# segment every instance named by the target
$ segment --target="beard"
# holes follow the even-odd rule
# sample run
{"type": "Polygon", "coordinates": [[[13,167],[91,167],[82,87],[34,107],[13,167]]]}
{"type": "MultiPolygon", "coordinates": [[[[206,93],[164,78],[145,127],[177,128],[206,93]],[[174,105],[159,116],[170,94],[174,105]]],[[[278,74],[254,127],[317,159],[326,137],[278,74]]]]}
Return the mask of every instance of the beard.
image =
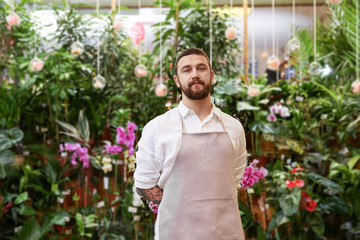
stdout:
{"type": "Polygon", "coordinates": [[[199,79],[195,79],[190,82],[189,83],[187,88],[184,88],[179,81],[180,85],[180,88],[182,91],[186,96],[188,98],[192,100],[201,100],[205,98],[210,94],[211,87],[210,80],[208,84],[206,82],[199,79]],[[204,86],[205,87],[201,90],[194,90],[191,88],[195,83],[195,82],[199,84],[204,86]]]}

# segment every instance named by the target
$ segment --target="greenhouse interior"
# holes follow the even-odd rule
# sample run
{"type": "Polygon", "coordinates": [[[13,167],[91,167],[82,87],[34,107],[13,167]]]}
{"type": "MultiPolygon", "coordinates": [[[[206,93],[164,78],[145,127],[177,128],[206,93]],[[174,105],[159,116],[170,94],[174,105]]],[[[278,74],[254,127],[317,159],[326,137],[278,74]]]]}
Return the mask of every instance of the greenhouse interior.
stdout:
{"type": "Polygon", "coordinates": [[[53,239],[185,240],[266,239],[312,240],[321,239],[360,240],[360,149],[359,0],[61,0],[0,0],[0,239],[30,240],[53,239]]]}

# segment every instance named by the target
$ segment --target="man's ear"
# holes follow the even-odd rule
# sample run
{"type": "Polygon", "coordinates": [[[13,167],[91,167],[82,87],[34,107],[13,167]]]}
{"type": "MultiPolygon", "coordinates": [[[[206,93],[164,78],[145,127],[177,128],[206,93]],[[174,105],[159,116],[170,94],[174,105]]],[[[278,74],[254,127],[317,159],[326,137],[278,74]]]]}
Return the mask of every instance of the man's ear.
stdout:
{"type": "Polygon", "coordinates": [[[213,70],[211,70],[211,84],[215,84],[215,74],[213,70]]]}
{"type": "Polygon", "coordinates": [[[174,81],[177,86],[177,87],[181,87],[180,86],[179,80],[177,75],[174,75],[173,78],[174,81]]]}

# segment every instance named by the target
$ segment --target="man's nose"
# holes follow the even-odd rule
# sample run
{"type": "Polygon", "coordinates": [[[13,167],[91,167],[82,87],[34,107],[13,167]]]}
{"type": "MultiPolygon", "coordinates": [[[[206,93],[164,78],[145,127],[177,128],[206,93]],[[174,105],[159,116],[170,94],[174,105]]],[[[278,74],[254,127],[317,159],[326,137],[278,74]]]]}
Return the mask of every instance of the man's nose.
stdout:
{"type": "Polygon", "coordinates": [[[197,78],[199,78],[199,71],[198,73],[197,69],[193,69],[192,72],[192,77],[191,75],[192,79],[197,78]]]}

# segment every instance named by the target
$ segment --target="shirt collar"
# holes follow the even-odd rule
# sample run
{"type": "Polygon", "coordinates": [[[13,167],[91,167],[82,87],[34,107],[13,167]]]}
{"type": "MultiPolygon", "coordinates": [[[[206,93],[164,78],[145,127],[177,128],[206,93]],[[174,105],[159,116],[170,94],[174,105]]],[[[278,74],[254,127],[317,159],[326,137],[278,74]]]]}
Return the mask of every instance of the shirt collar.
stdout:
{"type": "MultiPolygon", "coordinates": [[[[178,106],[178,109],[182,117],[184,117],[188,114],[193,113],[195,114],[192,110],[185,106],[181,100],[178,106]]],[[[218,108],[211,102],[212,106],[211,112],[215,115],[220,119],[221,119],[221,110],[218,108]]]]}

